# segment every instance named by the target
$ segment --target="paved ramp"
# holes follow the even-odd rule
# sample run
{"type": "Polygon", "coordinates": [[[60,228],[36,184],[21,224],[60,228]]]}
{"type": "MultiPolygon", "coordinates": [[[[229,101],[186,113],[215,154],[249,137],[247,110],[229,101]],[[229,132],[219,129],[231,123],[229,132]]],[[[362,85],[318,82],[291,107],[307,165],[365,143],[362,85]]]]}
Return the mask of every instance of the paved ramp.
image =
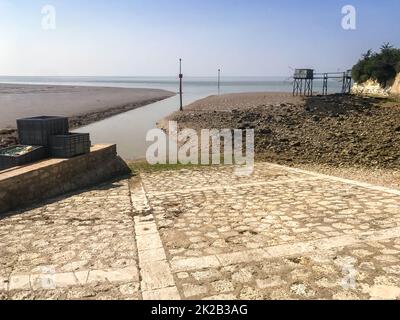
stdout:
{"type": "Polygon", "coordinates": [[[199,299],[348,299],[400,298],[400,191],[317,174],[267,163],[260,163],[251,177],[236,177],[233,167],[207,168],[147,173],[127,181],[121,181],[54,201],[39,207],[0,219],[0,298],[9,299],[41,297],[60,298],[199,299]]]}
{"type": "Polygon", "coordinates": [[[400,297],[400,195],[399,191],[265,163],[257,165],[255,173],[250,177],[237,177],[231,168],[173,171],[142,175],[143,186],[166,254],[176,287],[182,298],[211,299],[296,299],[387,298],[400,297]]]}

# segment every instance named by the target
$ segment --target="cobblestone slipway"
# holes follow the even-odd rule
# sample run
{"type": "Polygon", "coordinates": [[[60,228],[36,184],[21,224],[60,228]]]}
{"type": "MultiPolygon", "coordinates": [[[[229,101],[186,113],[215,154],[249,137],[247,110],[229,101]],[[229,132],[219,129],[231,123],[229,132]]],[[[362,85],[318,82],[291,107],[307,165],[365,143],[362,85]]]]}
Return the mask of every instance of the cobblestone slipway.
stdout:
{"type": "Polygon", "coordinates": [[[146,173],[141,176],[106,184],[96,188],[56,199],[37,207],[0,217],[0,299],[400,299],[400,191],[317,174],[267,163],[257,163],[255,173],[249,177],[236,177],[232,167],[219,167],[146,173]]]}

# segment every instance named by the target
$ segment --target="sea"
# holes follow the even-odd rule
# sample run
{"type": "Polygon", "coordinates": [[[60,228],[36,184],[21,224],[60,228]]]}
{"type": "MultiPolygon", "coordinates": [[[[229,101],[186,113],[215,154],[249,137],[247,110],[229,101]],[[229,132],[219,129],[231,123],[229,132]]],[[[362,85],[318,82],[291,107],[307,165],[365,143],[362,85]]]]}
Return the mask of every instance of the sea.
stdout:
{"type": "MultiPolygon", "coordinates": [[[[155,128],[158,121],[166,116],[179,109],[179,95],[111,117],[80,128],[74,131],[90,133],[92,144],[117,144],[117,150],[119,155],[126,160],[136,160],[145,158],[147,148],[152,143],[145,140],[148,131],[155,128]]],[[[187,105],[197,100],[211,95],[248,92],[292,92],[292,80],[288,77],[222,77],[219,91],[217,77],[183,77],[183,104],[187,105]]],[[[175,77],[24,77],[0,76],[0,83],[28,84],[64,85],[133,88],[147,88],[162,89],[174,92],[179,92],[179,79],[175,77]]],[[[329,84],[329,92],[340,92],[341,83],[333,81],[329,84]]],[[[314,89],[317,93],[322,91],[322,83],[314,82],[314,89]]]]}

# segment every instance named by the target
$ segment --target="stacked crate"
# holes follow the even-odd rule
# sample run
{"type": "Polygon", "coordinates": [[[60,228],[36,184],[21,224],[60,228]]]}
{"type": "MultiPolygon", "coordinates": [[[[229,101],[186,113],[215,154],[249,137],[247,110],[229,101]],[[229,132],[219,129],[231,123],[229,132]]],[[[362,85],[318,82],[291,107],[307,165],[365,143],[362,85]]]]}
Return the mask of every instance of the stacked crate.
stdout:
{"type": "Polygon", "coordinates": [[[54,135],[50,136],[50,155],[55,158],[69,158],[73,157],[77,155],[89,153],[91,145],[89,133],[69,133],[62,135],[54,135]]]}
{"type": "Polygon", "coordinates": [[[17,120],[18,133],[19,137],[19,142],[24,145],[39,145],[47,147],[49,146],[50,138],[51,135],[67,134],[69,130],[68,118],[64,117],[40,116],[41,117],[36,117],[21,119],[17,120]]]}
{"type": "Polygon", "coordinates": [[[17,120],[18,131],[20,146],[9,147],[0,151],[0,171],[14,166],[18,166],[43,159],[49,156],[57,158],[69,158],[90,152],[90,148],[91,144],[89,134],[85,133],[69,133],[68,117],[44,116],[21,119],[17,120]],[[11,154],[18,148],[23,148],[29,146],[31,150],[21,155],[15,154],[11,154]]]}
{"type": "Polygon", "coordinates": [[[89,134],[83,133],[69,133],[68,117],[60,117],[42,116],[40,117],[36,117],[17,120],[20,141],[22,144],[39,145],[45,146],[48,150],[49,156],[57,158],[69,158],[90,152],[90,146],[91,146],[89,134]]]}

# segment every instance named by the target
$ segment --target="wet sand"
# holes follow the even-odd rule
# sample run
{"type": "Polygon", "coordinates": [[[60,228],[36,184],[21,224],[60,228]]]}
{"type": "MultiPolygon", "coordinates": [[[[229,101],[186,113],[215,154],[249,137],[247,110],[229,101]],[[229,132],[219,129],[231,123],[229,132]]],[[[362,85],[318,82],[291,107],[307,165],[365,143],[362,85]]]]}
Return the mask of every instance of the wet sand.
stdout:
{"type": "MultiPolygon", "coordinates": [[[[44,115],[77,116],[83,117],[89,113],[98,113],[100,118],[105,118],[101,114],[109,115],[110,109],[115,109],[123,111],[147,104],[173,96],[175,94],[164,90],[150,89],[135,89],[96,87],[70,86],[36,85],[24,85],[0,84],[0,128],[15,128],[17,118],[44,115]]],[[[84,124],[88,124],[87,120],[84,124]]]]}
{"type": "Polygon", "coordinates": [[[0,147],[6,146],[16,142],[16,133],[14,129],[16,128],[16,119],[33,116],[48,115],[66,116],[70,117],[70,125],[72,129],[95,122],[120,113],[124,112],[171,97],[176,94],[168,91],[155,89],[140,89],[97,87],[41,85],[28,85],[0,84],[0,147]]]}

